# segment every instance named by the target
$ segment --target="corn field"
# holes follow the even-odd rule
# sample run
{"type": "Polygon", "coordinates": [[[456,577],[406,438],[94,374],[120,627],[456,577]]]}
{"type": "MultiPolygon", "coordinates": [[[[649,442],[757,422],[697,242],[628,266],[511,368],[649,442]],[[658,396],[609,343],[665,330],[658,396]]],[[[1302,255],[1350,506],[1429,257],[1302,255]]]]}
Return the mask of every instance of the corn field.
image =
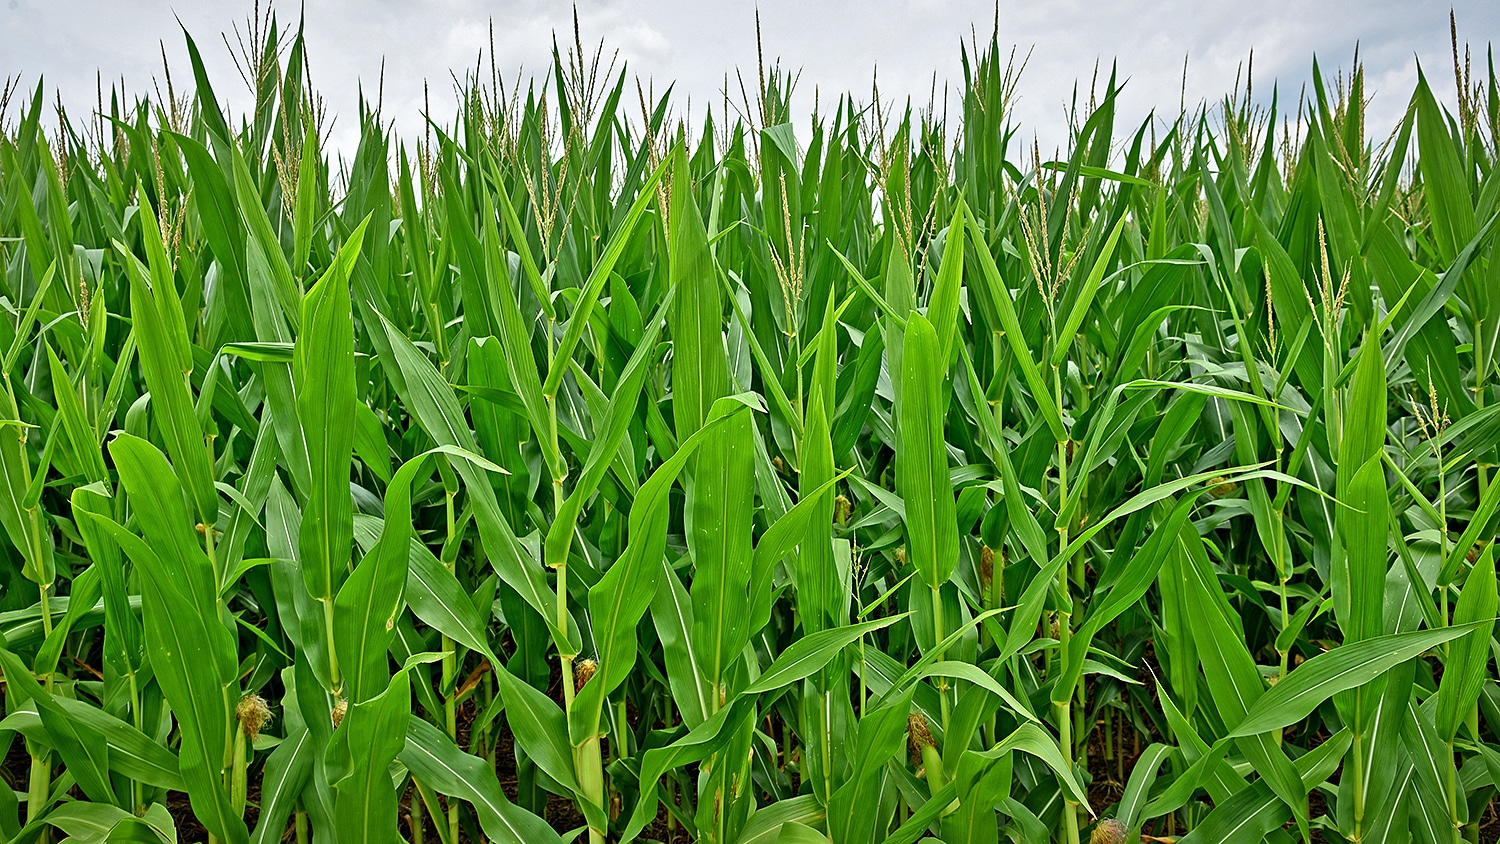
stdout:
{"type": "Polygon", "coordinates": [[[190,37],[191,94],[105,90],[82,117],[10,81],[0,111],[0,501],[1,839],[13,842],[718,842],[1423,842],[1496,841],[1500,694],[1496,671],[1500,301],[1500,92],[1493,63],[1455,54],[1455,81],[1426,69],[1398,126],[1367,126],[1363,70],[1320,71],[1299,99],[1238,88],[1220,101],[1121,127],[1113,74],[1072,109],[1068,149],[1047,156],[1010,117],[1021,69],[996,36],[964,47],[960,115],[826,94],[808,126],[792,125],[794,75],[765,63],[724,106],[688,114],[576,40],[530,83],[476,70],[455,79],[458,113],[399,138],[375,100],[360,107],[353,159],[334,155],[299,33],[264,17],[244,43],[245,113],[223,109],[190,37]]]}

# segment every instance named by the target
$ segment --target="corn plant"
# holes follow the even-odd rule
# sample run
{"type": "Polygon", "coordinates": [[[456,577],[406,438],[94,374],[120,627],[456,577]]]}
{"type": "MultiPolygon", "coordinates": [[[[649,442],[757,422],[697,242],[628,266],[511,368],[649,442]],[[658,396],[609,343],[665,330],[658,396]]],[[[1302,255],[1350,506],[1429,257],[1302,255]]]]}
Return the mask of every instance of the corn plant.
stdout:
{"type": "Polygon", "coordinates": [[[1500,752],[1496,655],[1500,301],[1500,87],[1492,64],[1456,63],[1456,114],[1421,75],[1399,126],[1366,127],[1364,70],[1321,71],[1295,108],[1244,89],[1170,118],[1119,127],[1115,75],[1072,112],[1069,149],[1048,157],[1010,119],[1019,74],[994,37],[965,47],[959,118],[842,97],[795,128],[794,75],[763,63],[740,104],[684,117],[578,38],[531,82],[475,72],[455,80],[458,112],[405,139],[366,101],[352,159],[330,151],[327,115],[309,81],[302,34],[266,14],[240,42],[249,110],[224,110],[188,36],[193,94],[144,97],[116,86],[82,119],[9,82],[0,101],[0,527],[0,666],[4,679],[0,839],[11,841],[458,842],[1016,842],[1493,841],[1500,752]]]}

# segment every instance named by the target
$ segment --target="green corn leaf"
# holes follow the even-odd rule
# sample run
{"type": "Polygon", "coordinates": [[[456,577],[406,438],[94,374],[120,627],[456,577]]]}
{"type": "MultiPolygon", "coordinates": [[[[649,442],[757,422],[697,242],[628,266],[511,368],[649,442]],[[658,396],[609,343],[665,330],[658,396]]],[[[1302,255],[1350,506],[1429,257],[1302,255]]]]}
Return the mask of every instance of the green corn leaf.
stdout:
{"type": "MultiPolygon", "coordinates": [[[[247,263],[247,281],[249,285],[267,284],[280,304],[284,314],[294,329],[300,329],[303,294],[288,264],[280,242],[261,203],[261,197],[242,155],[236,149],[232,157],[233,179],[240,219],[245,227],[247,253],[256,253],[247,263]],[[257,278],[257,268],[268,270],[269,278],[257,278]]],[[[341,252],[351,248],[358,253],[364,230],[356,229],[340,248],[341,252]]]]}
{"type": "Polygon", "coordinates": [[[1052,367],[1059,367],[1064,362],[1101,285],[1126,222],[1122,216],[1112,229],[1078,293],[1058,335],[1051,359],[1052,367]]]}
{"type": "Polygon", "coordinates": [[[782,824],[776,840],[784,844],[816,844],[829,840],[824,834],[811,827],[796,821],[787,821],[782,824]]]}
{"type": "MultiPolygon", "coordinates": [[[[522,597],[546,622],[560,648],[576,653],[579,647],[571,625],[566,635],[556,624],[557,614],[555,596],[547,587],[539,564],[521,545],[501,511],[491,483],[470,461],[459,461],[453,468],[463,478],[472,503],[482,543],[496,573],[522,597]]],[[[383,363],[401,373],[406,393],[405,398],[426,432],[441,445],[456,447],[466,452],[477,452],[472,431],[452,390],[417,348],[387,321],[383,325],[391,357],[383,363]]]]}
{"type": "Polygon", "coordinates": [[[537,766],[570,792],[578,792],[578,785],[574,775],[572,746],[569,741],[567,717],[561,708],[542,692],[516,678],[505,669],[496,669],[497,683],[505,702],[507,720],[525,753],[537,766]]]}
{"type": "Polygon", "coordinates": [[[481,827],[491,840],[516,844],[559,844],[562,840],[544,820],[521,809],[507,799],[492,766],[484,760],[461,751],[446,734],[419,718],[409,719],[404,745],[398,758],[418,780],[429,785],[440,793],[466,801],[473,807],[481,827]]]}
{"type": "Polygon", "coordinates": [[[851,644],[867,633],[887,627],[909,616],[903,614],[821,631],[799,639],[781,653],[758,679],[744,690],[744,695],[756,695],[771,691],[810,676],[820,670],[851,644]]]}
{"type": "Polygon", "coordinates": [[[726,735],[733,736],[753,713],[750,698],[741,697],[729,705],[720,708],[698,726],[669,746],[647,750],[642,756],[640,781],[643,794],[620,839],[624,842],[633,841],[654,816],[658,807],[657,787],[661,778],[667,771],[705,759],[720,748],[726,742],[726,735]]]}
{"type": "Polygon", "coordinates": [[[320,145],[316,123],[307,120],[298,167],[298,185],[307,187],[298,190],[293,219],[293,269],[300,278],[306,271],[314,232],[315,217],[319,191],[313,189],[318,183],[318,172],[321,161],[320,145]]]}
{"type": "Polygon", "coordinates": [[[1500,512],[1500,484],[1491,484],[1489,489],[1482,495],[1465,529],[1453,546],[1438,575],[1437,584],[1445,586],[1451,584],[1461,570],[1463,565],[1485,532],[1492,530],[1496,512],[1500,512]]]}
{"type": "Polygon", "coordinates": [[[955,508],[943,435],[945,404],[942,391],[944,376],[938,337],[927,319],[914,312],[908,319],[902,377],[904,385],[900,414],[902,430],[902,450],[898,458],[902,498],[907,505],[908,558],[926,585],[936,588],[948,580],[957,562],[958,544],[955,508]]]}
{"type": "Polygon", "coordinates": [[[709,687],[705,673],[698,665],[691,646],[692,610],[690,596],[664,558],[657,580],[657,591],[652,598],[651,615],[654,627],[661,642],[669,690],[675,705],[689,730],[696,729],[714,713],[715,690],[709,687]]]}
{"type": "Polygon", "coordinates": [[[773,844],[779,836],[781,827],[787,823],[793,822],[815,827],[823,820],[824,814],[814,795],[807,794],[781,800],[757,810],[742,829],[738,841],[742,844],[773,844]]]}
{"type": "Polygon", "coordinates": [[[184,26],[183,31],[197,87],[195,94],[199,102],[205,124],[211,130],[223,141],[233,140],[233,136],[220,108],[210,83],[196,44],[184,26]]]}
{"type": "MultiPolygon", "coordinates": [[[[474,277],[475,291],[484,295],[485,302],[491,294],[498,297],[498,312],[489,328],[497,332],[503,346],[511,383],[522,400],[533,429],[539,432],[551,431],[548,404],[542,392],[539,372],[531,346],[531,332],[526,318],[521,313],[510,275],[509,262],[499,251],[499,235],[486,194],[482,220],[484,278],[498,280],[498,289],[492,293],[489,285],[478,284],[481,277],[474,277]]],[[[564,473],[561,456],[552,437],[542,435],[537,441],[543,452],[544,462],[554,480],[561,479],[564,473]]]]}
{"type": "MultiPolygon", "coordinates": [[[[1087,800],[1054,741],[1037,725],[1028,723],[1022,725],[1012,734],[989,750],[968,752],[977,761],[973,763],[975,776],[984,768],[1018,750],[1034,755],[1055,772],[1072,798],[1087,807],[1087,800]]],[[[886,841],[901,844],[910,844],[922,837],[928,824],[935,820],[952,802],[957,792],[956,779],[949,781],[907,819],[886,841]]]]}
{"type": "Polygon", "coordinates": [[[1465,718],[1469,716],[1479,698],[1483,685],[1491,678],[1487,670],[1491,654],[1491,640],[1497,615],[1497,594],[1493,545],[1485,551],[1468,575],[1454,611],[1454,627],[1446,628],[1442,632],[1471,630],[1450,646],[1444,673],[1439,685],[1434,722],[1439,735],[1447,742],[1452,742],[1465,718]]]}
{"type": "Polygon", "coordinates": [[[1338,515],[1344,543],[1342,558],[1334,562],[1331,582],[1335,612],[1348,643],[1376,636],[1382,631],[1388,551],[1389,508],[1383,462],[1378,454],[1371,457],[1348,483],[1344,498],[1347,508],[1341,508],[1338,515]]]}
{"type": "MultiPolygon", "coordinates": [[[[171,750],[149,737],[133,726],[85,701],[53,696],[52,700],[69,718],[86,730],[98,735],[108,746],[108,763],[111,769],[123,776],[147,785],[181,791],[185,790],[176,755],[171,750]]],[[[44,729],[38,714],[19,711],[9,714],[3,723],[8,727],[31,737],[32,724],[38,730],[44,729]]]]}
{"type": "Polygon", "coordinates": [[[75,488],[70,498],[73,520],[90,558],[94,560],[101,577],[105,615],[104,648],[107,661],[111,659],[128,673],[142,668],[144,658],[139,617],[131,611],[120,550],[85,513],[108,515],[112,510],[113,500],[103,492],[103,484],[91,484],[75,488]]]}
{"type": "Polygon", "coordinates": [[[173,840],[174,832],[172,818],[160,804],[153,804],[146,812],[144,818],[137,818],[133,813],[111,805],[74,801],[58,807],[46,815],[42,821],[69,836],[68,841],[83,842],[124,842],[129,841],[159,844],[173,840]]]}
{"type": "Polygon", "coordinates": [[[1011,293],[1001,276],[988,246],[976,237],[974,243],[981,270],[999,315],[1005,339],[1029,389],[1056,442],[1065,442],[1068,438],[1060,411],[1050,390],[1042,379],[1037,360],[1027,346],[1011,293]]]}
{"type": "MultiPolygon", "coordinates": [[[[598,708],[605,695],[615,690],[628,677],[636,659],[635,627],[658,591],[656,578],[666,543],[668,492],[686,464],[704,445],[724,435],[724,430],[746,419],[755,406],[747,397],[726,398],[717,403],[706,425],[682,443],[678,451],[655,471],[638,492],[629,515],[631,539],[623,555],[589,592],[589,605],[600,669],[586,693],[588,705],[575,705],[575,710],[587,714],[594,720],[580,728],[585,732],[597,728],[598,708]]],[[[689,627],[694,631],[701,629],[696,621],[697,604],[685,609],[696,619],[689,627]]],[[[701,649],[694,648],[694,655],[701,654],[701,649]]],[[[743,598],[737,604],[743,609],[743,598]]]]}
{"type": "Polygon", "coordinates": [[[128,270],[133,331],[138,342],[142,373],[150,390],[153,410],[175,468],[190,493],[198,523],[215,522],[218,510],[209,451],[193,409],[190,390],[180,353],[159,303],[175,295],[175,291],[151,289],[145,268],[121,243],[115,243],[128,270]]]}
{"type": "Polygon", "coordinates": [[[827,825],[831,836],[846,842],[874,842],[889,819],[871,808],[879,805],[879,793],[886,784],[886,763],[900,752],[904,744],[912,688],[904,694],[897,696],[860,718],[857,730],[857,749],[853,757],[854,773],[845,784],[836,790],[829,801],[827,825]]]}
{"type": "MultiPolygon", "coordinates": [[[[1142,812],[1146,804],[1146,798],[1158,776],[1162,763],[1173,753],[1173,748],[1164,744],[1151,744],[1142,753],[1135,762],[1121,798],[1116,809],[1116,817],[1132,832],[1138,830],[1143,819],[1142,812]]],[[[1179,780],[1187,779],[1180,776],[1179,780]]]]}
{"type": "MultiPolygon", "coordinates": [[[[1211,571],[1197,530],[1188,524],[1179,535],[1182,551],[1175,555],[1177,563],[1171,575],[1185,581],[1191,630],[1204,646],[1199,649],[1201,667],[1218,711],[1226,723],[1239,724],[1265,692],[1265,686],[1241,635],[1234,629],[1228,603],[1211,571]]],[[[1269,735],[1258,733],[1237,740],[1237,745],[1252,762],[1263,781],[1278,798],[1291,808],[1300,829],[1307,825],[1304,790],[1283,750],[1269,735]]]]}
{"type": "MultiPolygon", "coordinates": [[[[180,592],[188,599],[184,607],[190,609],[211,636],[202,643],[212,646],[212,667],[222,682],[228,683],[236,672],[234,649],[219,613],[218,582],[212,564],[193,527],[193,519],[186,509],[184,490],[163,454],[151,444],[129,434],[123,434],[110,443],[110,452],[145,538],[153,552],[147,560],[158,561],[167,568],[153,571],[170,579],[159,587],[180,592]]],[[[143,565],[132,558],[138,568],[143,565]]]]}
{"type": "Polygon", "coordinates": [[[8,393],[0,397],[5,418],[0,420],[0,427],[6,428],[6,435],[0,437],[0,502],[0,519],[13,546],[21,551],[23,562],[22,575],[44,589],[50,588],[56,578],[51,532],[43,530],[36,508],[25,506],[31,474],[30,460],[23,436],[25,432],[13,399],[8,393]]]}
{"type": "Polygon", "coordinates": [[[1443,260],[1452,260],[1461,246],[1473,236],[1476,227],[1474,210],[1459,152],[1454,145],[1447,120],[1423,75],[1419,74],[1415,96],[1417,137],[1420,150],[1419,165],[1423,178],[1424,194],[1430,209],[1436,242],[1443,260]]]}
{"type": "MultiPolygon", "coordinates": [[[[485,637],[485,621],[456,577],[416,538],[409,540],[407,580],[405,584],[404,601],[418,619],[468,648],[489,657],[490,646],[485,637]]],[[[383,520],[357,513],[354,519],[355,540],[367,555],[379,547],[383,530],[383,520]]]]}
{"type": "Polygon", "coordinates": [[[284,833],[288,818],[294,810],[296,801],[311,774],[313,765],[313,749],[309,730],[300,729],[287,736],[269,755],[262,770],[260,809],[257,824],[251,839],[252,844],[276,844],[284,833]]]}
{"type": "Polygon", "coordinates": [[[670,288],[664,296],[657,314],[652,317],[639,344],[627,363],[617,387],[599,424],[601,434],[597,435],[581,470],[579,479],[556,516],[547,534],[547,559],[562,559],[568,554],[573,532],[586,501],[594,494],[624,442],[635,414],[661,329],[663,315],[673,299],[675,288],[670,288]]]}
{"type": "Polygon", "coordinates": [[[215,670],[216,654],[223,651],[213,643],[222,642],[226,631],[215,615],[202,616],[177,585],[184,577],[167,560],[170,554],[160,558],[150,546],[106,517],[89,514],[147,577],[142,578],[144,630],[151,664],[183,735],[178,751],[179,767],[197,818],[222,841],[247,843],[249,833],[240,817],[234,815],[220,774],[228,731],[233,680],[223,681],[215,670]]]}
{"type": "Polygon", "coordinates": [[[20,699],[29,699],[37,708],[41,722],[72,776],[90,800],[110,804],[115,803],[117,799],[109,779],[109,756],[107,744],[96,730],[72,718],[36,680],[20,659],[8,650],[0,649],[0,666],[4,671],[8,691],[20,699]]]}
{"type": "Polygon", "coordinates": [[[668,159],[664,159],[641,186],[637,197],[618,226],[612,232],[603,252],[583,286],[583,291],[568,324],[542,388],[543,396],[555,397],[562,378],[587,325],[594,306],[633,234],[637,224],[649,204],[655,197],[655,188],[665,172],[668,159]]]}
{"type": "Polygon", "coordinates": [[[1367,684],[1404,662],[1443,643],[1460,637],[1477,628],[1471,625],[1435,630],[1393,634],[1344,645],[1310,659],[1291,672],[1257,700],[1230,734],[1234,737],[1255,735],[1284,727],[1302,720],[1317,706],[1337,693],[1367,684]]]}
{"type": "Polygon", "coordinates": [[[331,623],[332,643],[343,674],[345,695],[351,704],[359,704],[383,694],[390,681],[388,651],[396,620],[404,608],[404,588],[408,579],[411,536],[411,485],[429,471],[430,451],[410,461],[399,470],[387,490],[385,502],[387,516],[378,543],[346,579],[333,602],[331,623]]]}
{"type": "Polygon", "coordinates": [[[1082,676],[1084,662],[1094,637],[1102,628],[1138,601],[1156,579],[1195,503],[1196,496],[1190,496],[1175,504],[1170,514],[1141,547],[1131,556],[1119,578],[1074,633],[1063,656],[1063,669],[1052,692],[1052,702],[1057,706],[1067,701],[1082,676]]]}
{"type": "Polygon", "coordinates": [[[770,526],[756,544],[752,566],[754,572],[750,590],[751,596],[749,630],[758,632],[768,622],[772,604],[771,581],[779,561],[794,550],[813,524],[821,524],[822,516],[828,505],[825,496],[833,491],[835,485],[854,473],[852,468],[839,473],[805,495],[770,526]]]}
{"type": "Polygon", "coordinates": [[[718,686],[724,671],[749,640],[748,617],[742,612],[750,598],[753,556],[751,538],[754,485],[754,452],[750,413],[738,413],[727,419],[716,433],[699,445],[692,494],[693,520],[690,541],[693,557],[693,577],[690,589],[694,609],[693,646],[713,685],[718,686]]]}
{"type": "Polygon", "coordinates": [[[961,198],[954,211],[952,220],[946,231],[943,254],[945,258],[940,267],[929,305],[928,316],[938,337],[939,360],[945,362],[952,359],[954,339],[959,327],[959,305],[965,249],[966,208],[961,198]]]}
{"type": "Polygon", "coordinates": [[[673,411],[676,437],[684,440],[702,426],[715,400],[729,393],[727,356],[722,341],[722,304],[720,288],[700,213],[693,198],[691,178],[685,153],[679,148],[673,161],[672,207],[669,216],[671,227],[668,245],[671,287],[677,291],[667,318],[673,344],[673,411]]]}
{"type": "MultiPolygon", "coordinates": [[[[228,327],[228,339],[234,341],[250,340],[255,337],[251,318],[246,261],[246,233],[241,221],[234,195],[224,170],[202,143],[181,134],[172,133],[167,136],[181,152],[193,182],[193,193],[204,235],[222,272],[224,302],[222,316],[228,327]]],[[[208,90],[206,79],[200,78],[198,86],[199,97],[208,90]]]]}
{"type": "Polygon", "coordinates": [[[309,594],[325,604],[334,600],[347,569],[352,545],[352,501],[347,491],[353,452],[353,423],[355,397],[354,332],[348,280],[363,239],[365,222],[356,229],[342,247],[333,267],[310,289],[302,304],[303,333],[297,343],[292,376],[297,389],[297,411],[311,466],[311,486],[299,536],[302,569],[309,594]]]}
{"type": "Polygon", "coordinates": [[[363,701],[351,703],[334,736],[330,754],[347,753],[347,773],[334,784],[336,794],[334,815],[340,840],[372,844],[389,841],[396,825],[398,797],[389,774],[390,764],[404,747],[411,706],[411,695],[407,672],[401,671],[380,694],[363,701]]]}
{"type": "MultiPolygon", "coordinates": [[[[1192,842],[1232,842],[1257,839],[1281,827],[1286,821],[1288,810],[1262,781],[1238,792],[1215,808],[1201,824],[1180,840],[1192,842]]],[[[1309,790],[1325,780],[1334,771],[1353,738],[1346,729],[1293,762],[1303,788],[1309,790]]]]}
{"type": "Polygon", "coordinates": [[[49,345],[47,351],[52,388],[75,461],[81,466],[88,482],[97,482],[106,479],[106,470],[98,441],[87,418],[73,383],[68,377],[60,360],[49,345]]]}
{"type": "Polygon", "coordinates": [[[1005,704],[1012,713],[1024,720],[1040,723],[1038,717],[1032,712],[1030,706],[1013,695],[982,669],[970,663],[946,660],[933,663],[923,670],[923,676],[931,676],[946,677],[965,680],[993,695],[1005,704]]]}

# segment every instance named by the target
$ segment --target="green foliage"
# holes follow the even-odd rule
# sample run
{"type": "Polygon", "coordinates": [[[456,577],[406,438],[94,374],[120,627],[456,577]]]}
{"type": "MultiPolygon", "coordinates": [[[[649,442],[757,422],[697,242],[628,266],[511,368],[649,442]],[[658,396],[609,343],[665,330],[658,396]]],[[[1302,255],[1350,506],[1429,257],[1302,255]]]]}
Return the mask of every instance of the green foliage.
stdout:
{"type": "Polygon", "coordinates": [[[1293,122],[1240,94],[1125,135],[1116,125],[1113,76],[1074,120],[1072,150],[1050,162],[1012,142],[1015,80],[994,39],[966,53],[961,121],[839,101],[802,133],[788,121],[791,76],[771,67],[753,120],[713,114],[701,129],[669,121],[671,99],[625,108],[628,82],[569,52],[522,100],[467,77],[459,115],[423,144],[395,144],[377,107],[361,106],[354,158],[333,163],[302,61],[303,40],[267,19],[246,55],[257,81],[252,112],[226,114],[191,48],[196,94],[186,105],[111,95],[102,115],[44,131],[42,87],[0,131],[0,337],[5,378],[0,404],[0,665],[6,682],[0,748],[12,749],[0,789],[0,840],[171,841],[199,827],[222,843],[692,839],[711,843],[1097,840],[1475,842],[1490,834],[1500,763],[1494,538],[1499,521],[1497,84],[1465,78],[1455,116],[1422,77],[1390,145],[1367,142],[1362,70],[1316,85],[1293,122]]]}

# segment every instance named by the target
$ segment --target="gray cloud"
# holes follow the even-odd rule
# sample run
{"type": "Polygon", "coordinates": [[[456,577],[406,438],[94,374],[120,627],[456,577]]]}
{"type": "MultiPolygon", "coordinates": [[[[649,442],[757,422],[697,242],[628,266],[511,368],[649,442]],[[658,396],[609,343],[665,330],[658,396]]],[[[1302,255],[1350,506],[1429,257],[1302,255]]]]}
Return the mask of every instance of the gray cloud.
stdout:
{"type": "MultiPolygon", "coordinates": [[[[1077,84],[1085,97],[1097,61],[1102,79],[1114,62],[1128,83],[1121,99],[1121,120],[1136,123],[1154,108],[1174,114],[1181,95],[1191,104],[1229,92],[1253,48],[1257,99],[1268,98],[1273,80],[1290,103],[1310,77],[1315,53],[1328,75],[1348,67],[1357,41],[1373,97],[1371,132],[1383,131],[1397,120],[1414,83],[1419,56],[1440,96],[1453,100],[1447,6],[1396,0],[1250,3],[1207,0],[1101,2],[1003,0],[999,9],[1000,42],[1030,54],[1015,114],[1028,138],[1034,131],[1048,149],[1064,140],[1064,110],[1077,84]]],[[[304,17],[313,77],[339,120],[333,142],[348,152],[359,87],[373,100],[384,63],[383,102],[401,134],[419,133],[425,81],[429,82],[434,113],[440,117],[452,111],[450,74],[472,68],[493,37],[497,64],[505,75],[546,70],[555,32],[564,45],[572,38],[572,6],[540,0],[308,0],[304,17]]],[[[167,3],[160,0],[0,0],[0,76],[21,75],[28,90],[41,74],[75,114],[94,108],[96,72],[144,93],[160,76],[163,41],[177,87],[191,84],[178,18],[195,36],[221,99],[236,107],[249,97],[220,34],[245,21],[251,4],[236,0],[167,3]]],[[[882,95],[925,106],[936,83],[939,98],[962,78],[959,47],[975,30],[986,39],[996,15],[990,0],[833,0],[821,3],[764,0],[759,5],[766,54],[801,72],[797,104],[806,114],[816,94],[824,107],[846,90],[867,101],[877,69],[882,95]]],[[[658,92],[669,82],[700,111],[705,103],[720,103],[727,73],[737,101],[736,67],[752,79],[756,61],[755,4],[663,0],[584,0],[576,8],[588,50],[601,38],[632,73],[654,81],[658,92]]],[[[1482,63],[1485,43],[1500,31],[1500,3],[1466,0],[1455,4],[1462,37],[1472,42],[1482,63]]],[[[283,25],[294,23],[297,8],[286,2],[280,8],[283,25]]]]}

